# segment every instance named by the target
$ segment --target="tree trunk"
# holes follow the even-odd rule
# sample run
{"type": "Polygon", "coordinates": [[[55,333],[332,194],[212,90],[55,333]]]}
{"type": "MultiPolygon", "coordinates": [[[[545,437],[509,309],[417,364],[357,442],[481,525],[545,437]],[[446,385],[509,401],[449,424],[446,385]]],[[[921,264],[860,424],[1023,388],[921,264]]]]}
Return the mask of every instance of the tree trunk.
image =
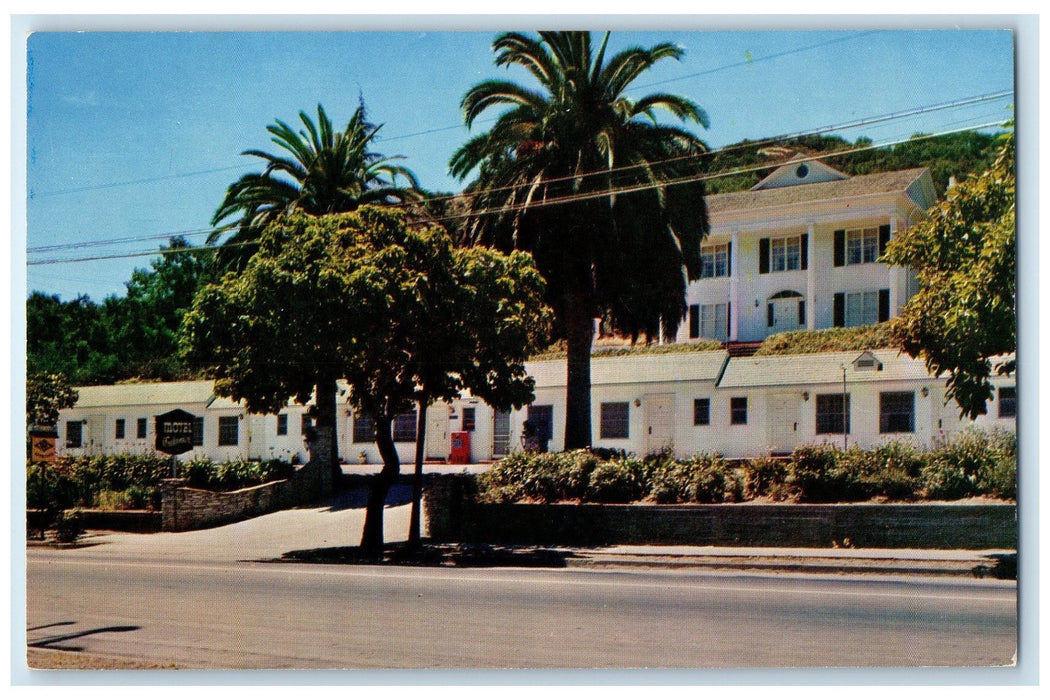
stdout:
{"type": "Polygon", "coordinates": [[[372,480],[366,504],[366,514],[360,547],[365,554],[377,558],[382,555],[384,544],[384,510],[389,489],[395,482],[400,473],[400,462],[392,436],[393,419],[390,415],[375,418],[375,434],[376,444],[383,461],[383,468],[372,480]]]}
{"type": "Polygon", "coordinates": [[[336,410],[337,381],[333,375],[325,374],[318,376],[315,388],[316,424],[318,428],[325,427],[329,428],[331,438],[329,454],[325,457],[332,475],[332,483],[337,487],[341,474],[338,459],[338,445],[336,425],[336,410]]]}
{"type": "Polygon", "coordinates": [[[427,405],[426,400],[419,400],[418,407],[413,484],[412,500],[408,538],[408,546],[416,548],[421,547],[421,505],[423,485],[423,464],[424,460],[427,405]]]}
{"type": "Polygon", "coordinates": [[[568,450],[591,447],[591,387],[590,366],[593,337],[593,313],[589,294],[580,291],[570,294],[564,313],[566,331],[567,359],[566,420],[564,442],[564,449],[568,450]]]}

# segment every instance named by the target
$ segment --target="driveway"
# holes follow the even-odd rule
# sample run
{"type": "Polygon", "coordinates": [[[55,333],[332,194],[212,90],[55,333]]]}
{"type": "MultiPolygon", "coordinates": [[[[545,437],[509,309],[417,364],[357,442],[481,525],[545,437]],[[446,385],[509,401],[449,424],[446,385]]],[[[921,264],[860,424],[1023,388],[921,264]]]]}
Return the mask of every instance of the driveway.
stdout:
{"type": "MultiPolygon", "coordinates": [[[[334,496],[320,506],[283,510],[225,526],[186,532],[165,532],[146,534],[108,532],[88,535],[84,543],[97,543],[107,554],[134,558],[167,559],[182,561],[236,561],[279,557],[292,550],[358,545],[364,522],[366,489],[355,489],[334,496]]],[[[410,515],[410,488],[402,486],[392,488],[384,516],[384,532],[386,542],[404,541],[407,537],[410,515]]],[[[82,554],[90,554],[90,550],[76,550],[82,554]]]]}

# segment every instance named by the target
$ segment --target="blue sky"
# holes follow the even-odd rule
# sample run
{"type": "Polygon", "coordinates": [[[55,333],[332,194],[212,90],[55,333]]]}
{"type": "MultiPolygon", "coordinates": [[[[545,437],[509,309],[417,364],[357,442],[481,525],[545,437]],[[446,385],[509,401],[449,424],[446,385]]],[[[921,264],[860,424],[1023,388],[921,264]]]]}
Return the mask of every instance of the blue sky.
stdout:
{"type": "MultiPolygon", "coordinates": [[[[387,155],[401,155],[426,189],[456,191],[463,185],[447,176],[448,159],[468,136],[457,105],[465,92],[480,80],[505,77],[529,83],[521,69],[497,69],[492,62],[491,43],[498,31],[358,32],[34,33],[27,41],[27,261],[154,251],[168,233],[205,231],[226,187],[243,173],[257,170],[257,159],[238,154],[249,148],[276,151],[264,128],[278,119],[298,125],[298,111],[314,112],[321,102],[337,126],[343,126],[361,98],[374,122],[383,124],[376,149],[387,155]],[[34,249],[114,239],[135,239],[104,247],[34,249]]],[[[829,31],[695,31],[613,32],[612,48],[671,41],[686,48],[682,62],[665,61],[637,82],[633,96],[665,90],[692,98],[708,112],[712,126],[699,134],[713,149],[745,139],[806,131],[1012,89],[1014,81],[1013,34],[1003,30],[879,30],[870,27],[829,31]]],[[[70,299],[84,292],[97,302],[111,294],[122,294],[133,268],[149,266],[149,257],[27,266],[27,287],[70,299]]],[[[851,140],[864,135],[879,143],[1008,119],[1013,97],[836,132],[851,140]]],[[[205,235],[190,235],[191,242],[202,243],[205,235]]]]}

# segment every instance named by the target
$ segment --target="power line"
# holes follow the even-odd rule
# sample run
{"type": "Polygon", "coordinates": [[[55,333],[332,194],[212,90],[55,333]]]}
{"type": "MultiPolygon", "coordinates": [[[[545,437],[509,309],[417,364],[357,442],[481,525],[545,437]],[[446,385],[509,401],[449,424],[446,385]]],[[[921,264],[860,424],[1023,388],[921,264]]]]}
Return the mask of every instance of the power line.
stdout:
{"type": "MultiPolygon", "coordinates": [[[[725,65],[699,72],[635,86],[638,89],[645,89],[649,87],[711,74],[737,67],[745,66],[807,51],[833,44],[856,39],[878,32],[880,30],[871,30],[844,37],[840,37],[822,42],[764,56],[750,58],[744,61],[725,65]]],[[[42,198],[142,184],[152,183],[242,169],[242,166],[228,166],[164,176],[157,176],[132,180],[36,193],[30,191],[29,199],[42,198]]],[[[447,131],[466,128],[464,123],[377,139],[381,142],[390,142],[447,131]]],[[[484,123],[496,121],[496,118],[477,121],[484,123]]]]}
{"type": "MultiPolygon", "coordinates": [[[[1012,96],[1013,90],[1004,90],[931,105],[924,105],[836,124],[829,125],[806,131],[794,132],[746,143],[734,144],[699,154],[691,154],[650,162],[643,165],[632,164],[567,176],[544,179],[535,184],[544,185],[564,181],[615,173],[704,156],[708,157],[746,148],[755,148],[783,141],[891,122],[944,110],[953,109],[989,102],[1012,96]]],[[[157,234],[42,246],[27,249],[28,254],[104,246],[122,243],[152,240],[163,240],[178,236],[196,236],[214,233],[217,229],[209,228],[179,231],[157,234]]],[[[462,196],[454,194],[426,198],[412,203],[416,205],[446,201],[462,196]]],[[[475,196],[513,189],[514,185],[474,191],[470,195],[475,196]]],[[[764,169],[772,166],[766,164],[753,169],[764,169]]],[[[987,128],[983,124],[969,129],[987,128]]],[[[882,144],[879,149],[893,144],[882,144]]],[[[963,123],[956,120],[950,124],[963,123]]]]}
{"type": "MultiPolygon", "coordinates": [[[[693,182],[705,181],[767,169],[769,165],[763,164],[716,173],[689,175],[671,179],[657,184],[645,183],[585,193],[580,193],[522,204],[510,205],[472,212],[459,213],[442,217],[436,217],[423,223],[437,223],[472,217],[517,212],[529,208],[538,208],[594,199],[621,194],[629,194],[659,187],[666,187],[693,182]]],[[[27,265],[42,265],[94,261],[217,250],[243,247],[259,244],[253,241],[234,244],[171,249],[75,258],[60,258],[27,262],[27,265]]],[[[989,123],[915,137],[902,138],[894,141],[853,148],[802,158],[798,162],[818,160],[867,151],[983,128],[998,126],[1000,122],[989,123]]]]}

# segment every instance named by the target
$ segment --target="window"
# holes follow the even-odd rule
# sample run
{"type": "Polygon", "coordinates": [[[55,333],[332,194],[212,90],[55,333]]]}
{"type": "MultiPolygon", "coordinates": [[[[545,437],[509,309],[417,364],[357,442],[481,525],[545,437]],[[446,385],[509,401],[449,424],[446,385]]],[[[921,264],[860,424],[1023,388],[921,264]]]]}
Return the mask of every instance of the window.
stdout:
{"type": "Polygon", "coordinates": [[[801,269],[801,238],[797,236],[783,238],[771,239],[770,248],[770,268],[773,272],[797,270],[801,269]]]}
{"type": "Polygon", "coordinates": [[[193,417],[191,442],[193,446],[204,446],[204,417],[193,417]]]}
{"type": "Polygon", "coordinates": [[[280,412],[277,416],[276,434],[280,436],[288,435],[288,415],[280,412]]]}
{"type": "Polygon", "coordinates": [[[137,418],[137,439],[145,439],[147,436],[147,418],[137,418]]]}
{"type": "Polygon", "coordinates": [[[889,320],[889,290],[885,289],[845,293],[835,293],[833,299],[833,325],[837,327],[852,327],[873,324],[889,320]]]}
{"type": "Polygon", "coordinates": [[[998,390],[998,417],[1003,418],[1016,418],[1016,387],[1003,387],[998,390]]]}
{"type": "Polygon", "coordinates": [[[365,416],[355,416],[353,421],[352,440],[355,443],[368,443],[375,441],[375,426],[372,418],[365,416]]]}
{"type": "Polygon", "coordinates": [[[914,392],[885,392],[880,394],[880,433],[914,433],[914,392]]]}
{"type": "Polygon", "coordinates": [[[545,447],[551,439],[553,435],[553,407],[550,405],[530,405],[528,409],[527,419],[534,428],[540,445],[545,447]]]}
{"type": "Polygon", "coordinates": [[[747,424],[747,397],[731,397],[731,425],[743,425],[747,424]]]}
{"type": "Polygon", "coordinates": [[[710,399],[706,398],[694,399],[694,425],[710,425],[710,399]]]}
{"type": "Polygon", "coordinates": [[[66,448],[81,448],[83,439],[82,436],[83,422],[79,421],[66,421],[66,448]]]}
{"type": "Polygon", "coordinates": [[[467,431],[474,431],[476,426],[476,409],[473,407],[464,407],[462,413],[462,430],[467,431]]]}
{"type": "Polygon", "coordinates": [[[720,340],[725,340],[728,336],[727,304],[710,304],[700,306],[699,337],[720,340]]]}
{"type": "Polygon", "coordinates": [[[798,270],[806,270],[808,266],[808,233],[794,236],[784,236],[776,238],[759,238],[759,274],[765,274],[772,272],[778,272],[798,270]]]}
{"type": "Polygon", "coordinates": [[[700,278],[708,278],[725,277],[729,275],[729,243],[717,245],[702,246],[701,251],[701,261],[700,278]]]}
{"type": "Polygon", "coordinates": [[[239,432],[239,420],[237,416],[228,416],[224,417],[219,417],[218,422],[219,429],[218,442],[218,446],[236,446],[239,441],[238,430],[239,432]]]}
{"type": "Polygon", "coordinates": [[[879,256],[879,231],[877,227],[852,230],[846,231],[846,264],[849,265],[875,262],[879,256]]]}
{"type": "Polygon", "coordinates": [[[416,416],[415,412],[401,414],[395,417],[393,423],[393,438],[395,442],[414,442],[416,437],[416,416]]]}
{"type": "Polygon", "coordinates": [[[841,434],[850,432],[850,398],[848,394],[819,394],[816,398],[816,434],[841,434]]]}
{"type": "Polygon", "coordinates": [[[629,402],[611,402],[600,404],[600,438],[605,439],[624,439],[629,437],[629,402]]]}
{"type": "Polygon", "coordinates": [[[125,439],[126,431],[126,423],[125,419],[116,419],[115,424],[115,439],[121,440],[125,439]]]}
{"type": "Polygon", "coordinates": [[[309,429],[312,428],[313,424],[312,418],[310,417],[309,413],[302,413],[300,423],[301,434],[306,435],[309,429]]]}

